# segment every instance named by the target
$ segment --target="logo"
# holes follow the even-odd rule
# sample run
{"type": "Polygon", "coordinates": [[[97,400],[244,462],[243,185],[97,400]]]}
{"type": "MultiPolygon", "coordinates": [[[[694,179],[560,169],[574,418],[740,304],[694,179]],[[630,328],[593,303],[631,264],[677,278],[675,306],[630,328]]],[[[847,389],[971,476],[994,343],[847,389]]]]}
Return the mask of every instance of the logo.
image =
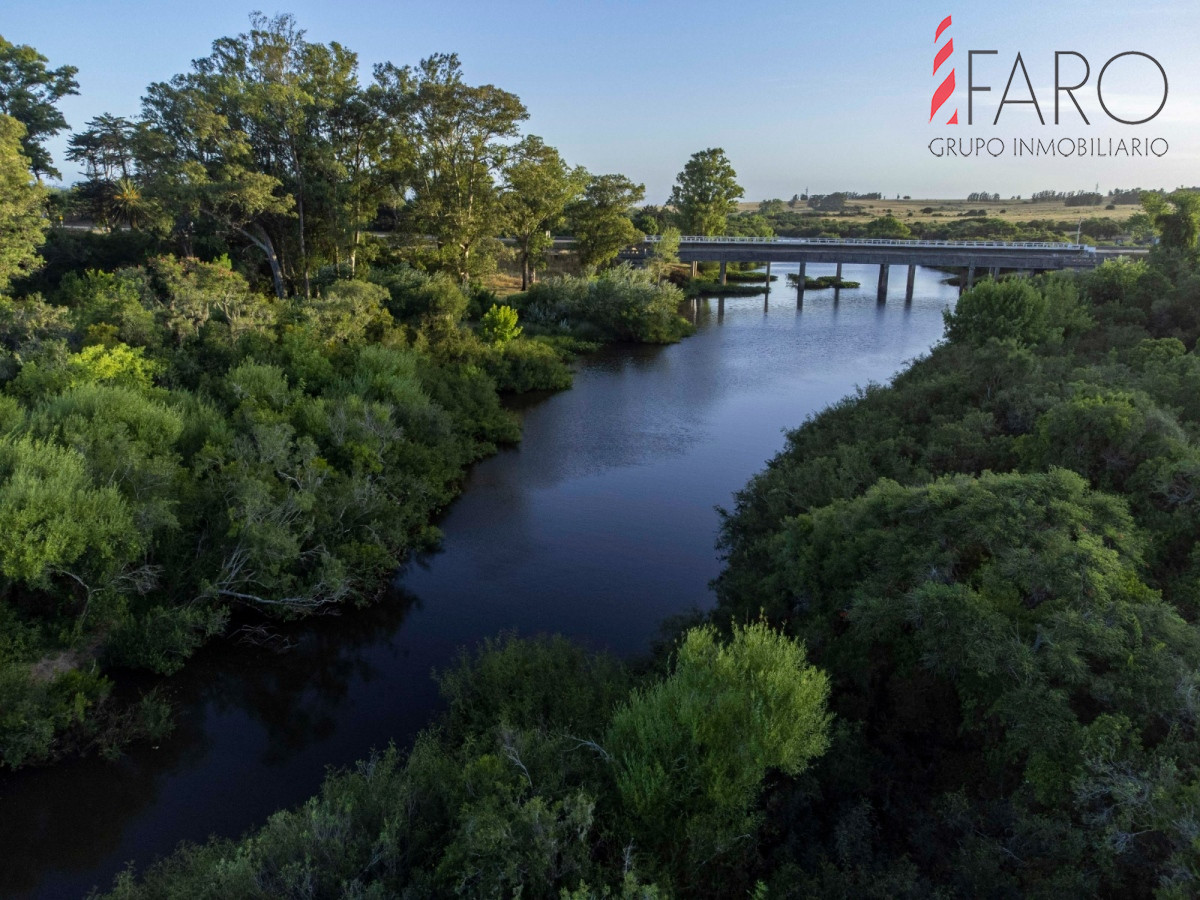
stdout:
{"type": "MultiPolygon", "coordinates": [[[[939,84],[934,93],[931,101],[930,122],[938,111],[952,95],[955,89],[955,68],[951,66],[943,81],[939,84]]],[[[933,69],[933,76],[936,77],[939,69],[949,58],[953,53],[953,38],[951,37],[937,52],[934,58],[933,69]]],[[[938,26],[936,31],[934,40],[935,44],[952,23],[951,16],[946,16],[938,26]]],[[[957,107],[946,124],[958,124],[958,112],[957,107]]]]}
{"type": "MultiPolygon", "coordinates": [[[[1165,68],[1152,54],[1132,48],[1109,55],[1092,82],[1093,65],[1085,54],[1077,50],[1058,50],[1034,73],[1047,77],[1053,71],[1053,97],[1039,96],[1022,52],[1016,51],[993,116],[984,111],[982,124],[998,126],[1009,107],[1028,108],[1041,126],[1048,126],[1047,115],[1052,104],[1054,125],[1093,126],[1095,120],[1107,120],[1120,126],[1141,126],[1154,120],[1165,108],[1169,93],[1169,79],[1165,68]],[[1131,110],[1129,93],[1105,92],[1105,77],[1142,86],[1135,94],[1131,110]]],[[[1122,137],[1048,136],[1044,134],[1020,137],[933,138],[928,148],[934,156],[1028,156],[1164,156],[1168,149],[1166,139],[1141,133],[1122,137]]],[[[953,22],[949,14],[935,28],[932,76],[936,84],[930,102],[929,123],[951,111],[943,124],[959,126],[959,107],[954,100],[957,87],[953,37],[946,35],[953,22]]],[[[967,49],[966,126],[973,126],[987,98],[1006,70],[991,65],[1001,52],[995,49],[967,49]]],[[[1017,114],[1009,110],[1008,121],[1017,114]]]]}

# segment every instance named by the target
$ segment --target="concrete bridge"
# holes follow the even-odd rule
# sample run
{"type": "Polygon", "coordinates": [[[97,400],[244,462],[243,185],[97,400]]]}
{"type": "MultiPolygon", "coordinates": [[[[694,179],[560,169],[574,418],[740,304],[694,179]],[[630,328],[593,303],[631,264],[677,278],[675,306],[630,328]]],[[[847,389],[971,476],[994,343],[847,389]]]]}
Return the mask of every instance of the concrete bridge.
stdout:
{"type": "MultiPolygon", "coordinates": [[[[717,262],[720,266],[720,284],[726,284],[726,268],[729,261],[766,264],[769,290],[771,262],[799,263],[798,298],[803,299],[806,263],[836,263],[838,279],[844,263],[879,265],[878,300],[886,299],[890,266],[907,265],[906,300],[912,300],[916,265],[964,270],[964,286],[971,287],[978,270],[985,270],[994,277],[1003,269],[1031,272],[1072,268],[1092,268],[1114,254],[1098,253],[1096,248],[1080,244],[1039,242],[897,240],[891,239],[720,237],[685,236],[681,238],[678,256],[681,262],[691,262],[694,276],[699,262],[717,262]]],[[[652,254],[660,238],[648,235],[644,241],[624,251],[620,258],[632,261],[643,260],[652,254]]]]}

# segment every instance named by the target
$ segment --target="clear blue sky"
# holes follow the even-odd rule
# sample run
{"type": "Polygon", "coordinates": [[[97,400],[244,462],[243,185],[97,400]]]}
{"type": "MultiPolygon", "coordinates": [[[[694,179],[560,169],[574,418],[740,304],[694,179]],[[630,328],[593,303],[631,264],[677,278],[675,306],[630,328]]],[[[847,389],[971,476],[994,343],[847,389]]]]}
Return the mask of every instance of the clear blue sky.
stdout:
{"type": "MultiPolygon", "coordinates": [[[[843,189],[948,198],[976,190],[1027,195],[1035,190],[1200,185],[1200,11],[1193,0],[1029,3],[931,2],[810,2],[767,0],[611,2],[366,0],[344,5],[303,0],[272,6],[252,0],[195,2],[6,0],[0,8],[0,34],[10,41],[34,45],[55,64],[78,65],[81,94],[62,103],[69,123],[76,129],[101,111],[134,116],[146,84],[183,71],[219,36],[246,31],[249,11],[292,12],[311,41],[338,41],[356,51],[365,77],[375,62],[414,63],[431,52],[458,51],[469,80],[496,84],[521,96],[532,114],[526,129],[558,147],[569,161],[597,172],[621,172],[646,184],[649,202],[665,201],[675,174],[692,151],[721,145],[731,158],[750,199],[843,189]],[[1054,50],[1077,50],[1089,57],[1093,76],[1081,95],[1093,124],[1038,125],[1032,107],[1008,107],[998,126],[937,126],[928,123],[935,25],[947,14],[953,15],[954,56],[959,88],[946,111],[957,105],[966,123],[966,49],[997,49],[1000,54],[977,64],[977,81],[994,87],[983,99],[989,124],[1017,50],[1022,52],[1048,121],[1052,122],[1054,50]],[[1165,137],[1171,147],[1166,157],[1143,159],[934,159],[926,148],[931,137],[938,136],[1165,137]],[[1093,87],[1100,67],[1112,55],[1129,50],[1150,52],[1164,65],[1171,83],[1165,111],[1145,126],[1114,126],[1101,113],[1093,87]]],[[[1105,79],[1105,95],[1131,112],[1162,87],[1135,58],[1123,72],[1117,65],[1105,79]]],[[[70,179],[61,139],[51,147],[70,179]]]]}

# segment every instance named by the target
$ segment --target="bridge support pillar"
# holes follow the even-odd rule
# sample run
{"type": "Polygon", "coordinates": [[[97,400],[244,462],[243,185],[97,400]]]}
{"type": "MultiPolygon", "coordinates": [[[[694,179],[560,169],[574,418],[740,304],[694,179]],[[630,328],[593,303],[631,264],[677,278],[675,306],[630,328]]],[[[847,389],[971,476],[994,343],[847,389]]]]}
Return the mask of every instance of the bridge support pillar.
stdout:
{"type": "Polygon", "coordinates": [[[726,261],[722,260],[719,265],[719,283],[722,285],[726,285],[727,281],[727,265],[726,261]]]}
{"type": "Polygon", "coordinates": [[[799,262],[799,269],[797,277],[797,307],[802,306],[805,291],[806,275],[806,262],[799,262]]]}
{"type": "Polygon", "coordinates": [[[886,264],[880,264],[877,293],[877,302],[884,302],[886,299],[888,284],[888,280],[890,265],[886,264]]]}
{"type": "Polygon", "coordinates": [[[839,288],[842,277],[843,269],[843,264],[839,262],[836,265],[836,274],[837,284],[835,284],[835,289],[839,288]]]}
{"type": "Polygon", "coordinates": [[[691,278],[695,280],[698,276],[698,262],[694,260],[691,264],[691,278]]]}
{"type": "Polygon", "coordinates": [[[992,280],[994,281],[998,280],[999,275],[1000,271],[999,267],[990,267],[989,274],[992,280]]]}
{"type": "Polygon", "coordinates": [[[766,292],[770,293],[771,287],[771,264],[769,260],[766,264],[766,292]]]}
{"type": "Polygon", "coordinates": [[[908,266],[905,299],[906,303],[911,303],[913,298],[916,267],[915,263],[908,266]]]}
{"type": "Polygon", "coordinates": [[[968,267],[967,273],[966,286],[968,290],[973,287],[975,275],[975,268],[973,265],[968,267]]]}

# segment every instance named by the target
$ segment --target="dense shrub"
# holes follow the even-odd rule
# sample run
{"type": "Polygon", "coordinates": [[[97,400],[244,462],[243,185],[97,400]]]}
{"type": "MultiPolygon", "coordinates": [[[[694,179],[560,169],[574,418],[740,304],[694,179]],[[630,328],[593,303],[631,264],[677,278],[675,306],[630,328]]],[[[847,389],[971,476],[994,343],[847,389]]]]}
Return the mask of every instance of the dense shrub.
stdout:
{"type": "Polygon", "coordinates": [[[717,623],[761,615],[806,643],[812,660],[830,674],[834,740],[810,780],[798,779],[778,797],[775,839],[764,851],[772,889],[784,896],[1192,896],[1199,870],[1190,816],[1200,764],[1191,689],[1200,660],[1196,570],[1200,532],[1194,485],[1200,474],[1197,333],[1190,305],[1200,300],[1187,266],[1163,254],[1149,263],[1106,263],[1090,274],[976,286],[947,317],[947,341],[884,388],[872,387],[791,432],[786,449],[741,493],[722,530],[728,564],[718,581],[717,623]]]}
{"type": "Polygon", "coordinates": [[[675,341],[689,333],[691,326],[677,313],[683,294],[672,284],[655,282],[648,273],[625,266],[606,270],[591,278],[559,277],[536,283],[525,294],[512,298],[524,320],[552,332],[563,332],[591,340],[666,343],[675,341]]]}

